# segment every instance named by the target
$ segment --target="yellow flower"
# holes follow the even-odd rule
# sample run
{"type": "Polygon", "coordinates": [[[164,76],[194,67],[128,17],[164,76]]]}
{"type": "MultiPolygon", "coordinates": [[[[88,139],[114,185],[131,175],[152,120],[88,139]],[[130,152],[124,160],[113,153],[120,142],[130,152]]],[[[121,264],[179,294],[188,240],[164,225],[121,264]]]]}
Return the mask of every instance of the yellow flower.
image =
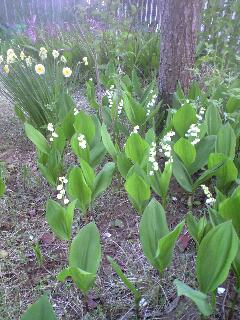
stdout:
{"type": "Polygon", "coordinates": [[[72,71],[69,67],[65,67],[65,69],[64,67],[62,72],[64,76],[64,77],[68,78],[69,77],[72,75],[72,71]]]}
{"type": "Polygon", "coordinates": [[[38,75],[42,75],[45,74],[45,68],[42,64],[38,64],[35,66],[35,70],[38,75]]]}
{"type": "Polygon", "coordinates": [[[8,65],[5,65],[3,69],[7,75],[10,71],[9,68],[9,66],[8,65]]]}

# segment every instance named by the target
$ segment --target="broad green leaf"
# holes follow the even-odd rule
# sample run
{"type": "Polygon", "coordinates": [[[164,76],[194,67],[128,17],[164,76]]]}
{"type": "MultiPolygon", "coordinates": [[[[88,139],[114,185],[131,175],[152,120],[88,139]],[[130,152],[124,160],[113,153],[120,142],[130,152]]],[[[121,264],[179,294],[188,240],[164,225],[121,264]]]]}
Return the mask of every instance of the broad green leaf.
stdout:
{"type": "Polygon", "coordinates": [[[208,159],[209,155],[215,151],[215,148],[216,136],[208,136],[201,139],[201,141],[195,146],[196,150],[196,158],[194,162],[189,168],[188,170],[190,175],[194,174],[196,172],[202,168],[208,163],[208,159]]]}
{"type": "Polygon", "coordinates": [[[176,131],[180,137],[184,137],[185,133],[187,132],[191,125],[191,124],[196,123],[196,112],[194,108],[189,104],[186,104],[183,106],[174,114],[173,119],[173,125],[176,131]]]}
{"type": "Polygon", "coordinates": [[[208,135],[217,135],[219,130],[220,129],[222,125],[222,121],[220,116],[218,108],[214,105],[210,105],[207,110],[206,115],[207,131],[208,135]]]}
{"type": "Polygon", "coordinates": [[[154,198],[153,198],[148,205],[144,211],[141,219],[140,226],[140,238],[141,244],[144,254],[150,262],[155,268],[158,268],[158,264],[157,264],[155,259],[158,248],[158,241],[169,233],[169,231],[164,210],[160,203],[154,198]]]}
{"type": "Polygon", "coordinates": [[[158,248],[156,254],[155,259],[157,266],[158,271],[161,273],[171,264],[173,255],[173,251],[177,240],[181,232],[184,225],[184,221],[177,225],[175,229],[160,239],[159,238],[158,244],[158,248]]]}
{"type": "Polygon", "coordinates": [[[226,105],[226,110],[228,113],[232,113],[236,110],[240,108],[240,99],[235,97],[230,97],[227,102],[226,105]]]}
{"type": "Polygon", "coordinates": [[[184,138],[180,138],[174,145],[174,150],[176,154],[177,154],[182,161],[186,167],[188,167],[195,161],[196,155],[196,150],[194,146],[192,145],[190,141],[184,138]]]}
{"type": "Polygon", "coordinates": [[[63,131],[65,136],[67,139],[71,139],[73,135],[75,132],[73,125],[75,118],[72,112],[69,112],[61,123],[61,127],[63,131]]]}
{"type": "Polygon", "coordinates": [[[155,193],[156,193],[164,199],[166,198],[169,186],[170,181],[172,176],[172,164],[170,163],[166,163],[165,166],[164,171],[161,173],[160,171],[154,172],[154,176],[150,176],[150,180],[151,186],[155,193]]]}
{"type": "Polygon", "coordinates": [[[197,244],[201,244],[200,243],[204,234],[204,231],[207,224],[207,221],[205,217],[201,217],[198,222],[196,219],[193,215],[192,213],[188,213],[186,218],[186,222],[188,230],[190,234],[194,240],[197,244]]]}
{"type": "Polygon", "coordinates": [[[116,161],[117,153],[117,151],[112,141],[110,134],[108,132],[105,124],[104,123],[101,129],[101,134],[103,143],[107,151],[111,156],[114,161],[116,161]]]}
{"type": "Polygon", "coordinates": [[[75,129],[78,134],[83,134],[85,137],[87,142],[90,144],[94,138],[95,134],[95,124],[91,117],[83,112],[84,111],[80,111],[77,115],[75,119],[74,126],[75,129]]]}
{"type": "Polygon", "coordinates": [[[175,284],[177,288],[177,292],[178,296],[185,296],[189,298],[195,303],[199,310],[203,315],[207,317],[211,315],[213,313],[213,309],[209,301],[209,297],[207,295],[200,291],[192,289],[192,288],[180,281],[176,279],[175,281],[174,279],[174,284],[175,284]]]}
{"type": "Polygon", "coordinates": [[[46,211],[46,219],[51,229],[61,240],[65,240],[69,241],[71,238],[71,231],[73,219],[74,211],[76,203],[76,201],[73,201],[66,209],[60,205],[55,201],[51,200],[47,200],[46,211]]]}
{"type": "Polygon", "coordinates": [[[136,100],[125,93],[123,95],[124,104],[124,108],[127,116],[130,122],[134,125],[138,125],[140,126],[144,124],[146,120],[146,112],[144,109],[136,100]]]}
{"type": "Polygon", "coordinates": [[[31,125],[27,123],[25,123],[25,132],[27,136],[40,151],[46,154],[47,154],[50,152],[50,148],[48,143],[45,137],[36,129],[31,125]]]}
{"type": "Polygon", "coordinates": [[[125,153],[121,152],[122,153],[118,153],[117,158],[117,166],[120,173],[123,178],[126,178],[129,171],[132,166],[132,162],[126,157],[125,153]]]}
{"type": "Polygon", "coordinates": [[[92,199],[93,200],[97,198],[100,195],[110,186],[115,168],[115,164],[111,162],[110,162],[106,164],[105,165],[102,170],[98,173],[94,180],[93,190],[92,199]]]}
{"type": "Polygon", "coordinates": [[[125,188],[128,193],[129,196],[131,201],[136,209],[140,213],[142,212],[145,206],[146,201],[150,198],[150,187],[148,183],[146,183],[144,179],[140,176],[135,173],[134,173],[129,177],[128,177],[125,184],[125,188]]]}
{"type": "Polygon", "coordinates": [[[58,274],[57,279],[62,282],[68,277],[71,277],[74,282],[81,291],[86,294],[91,288],[92,287],[94,283],[96,278],[96,274],[94,273],[87,272],[79,268],[75,267],[70,267],[63,270],[58,274]]]}
{"type": "Polygon", "coordinates": [[[72,242],[70,249],[69,262],[69,266],[78,268],[84,271],[89,273],[96,274],[100,264],[101,258],[101,254],[100,235],[98,230],[94,222],[91,222],[83,227],[79,232],[72,242]]]}
{"type": "Polygon", "coordinates": [[[240,187],[238,187],[235,191],[233,195],[229,198],[223,201],[219,204],[219,214],[226,220],[231,220],[235,228],[237,233],[240,235],[240,187]]]}
{"type": "Polygon", "coordinates": [[[140,293],[128,278],[125,276],[120,267],[112,258],[108,256],[107,258],[112,267],[117,274],[123,282],[132,293],[135,299],[136,303],[139,303],[141,299],[141,295],[140,293]]]}
{"type": "Polygon", "coordinates": [[[224,161],[224,165],[220,167],[217,171],[215,175],[217,176],[217,187],[221,190],[229,186],[230,183],[235,181],[236,180],[238,175],[238,171],[233,161],[234,160],[228,159],[226,155],[217,153],[214,153],[209,155],[208,166],[210,169],[217,165],[218,164],[224,161]]]}
{"type": "Polygon", "coordinates": [[[199,178],[194,182],[193,186],[193,190],[195,190],[202,184],[208,180],[218,172],[219,168],[221,168],[224,164],[226,162],[222,161],[213,167],[203,172],[199,178]]]}
{"type": "Polygon", "coordinates": [[[85,160],[81,159],[80,162],[81,167],[82,171],[83,174],[86,182],[89,188],[93,191],[94,187],[95,172],[94,171],[92,168],[85,160]]]}
{"type": "Polygon", "coordinates": [[[176,154],[173,154],[173,174],[175,177],[177,181],[183,188],[185,190],[190,193],[193,191],[193,183],[188,171],[184,165],[181,161],[176,154]]]}
{"type": "Polygon", "coordinates": [[[139,165],[139,166],[144,165],[145,165],[148,157],[149,144],[143,139],[141,138],[139,134],[133,133],[132,133],[128,139],[126,143],[125,150],[127,156],[135,165],[135,163],[139,165]]]}
{"type": "Polygon", "coordinates": [[[28,309],[21,318],[21,320],[57,320],[53,309],[48,299],[47,295],[43,295],[43,296],[28,308],[28,309]]]}
{"type": "Polygon", "coordinates": [[[236,137],[234,131],[229,123],[225,124],[227,125],[222,126],[218,132],[217,136],[216,145],[216,153],[221,153],[225,155],[233,160],[235,157],[236,141],[236,137]]]}
{"type": "Polygon", "coordinates": [[[106,150],[102,142],[100,142],[94,146],[90,153],[90,165],[94,168],[102,162],[106,154],[106,150]]]}
{"type": "Polygon", "coordinates": [[[211,230],[206,235],[201,242],[197,255],[196,270],[197,278],[200,286],[200,290],[204,293],[212,292],[221,284],[225,281],[227,277],[232,263],[237,253],[238,247],[238,238],[236,233],[233,227],[231,222],[225,222],[215,227],[211,230]]]}
{"type": "Polygon", "coordinates": [[[68,192],[73,199],[77,199],[81,209],[84,213],[86,210],[91,201],[91,194],[92,194],[91,190],[87,184],[81,169],[78,167],[74,167],[70,172],[69,177],[68,188],[68,192]]]}

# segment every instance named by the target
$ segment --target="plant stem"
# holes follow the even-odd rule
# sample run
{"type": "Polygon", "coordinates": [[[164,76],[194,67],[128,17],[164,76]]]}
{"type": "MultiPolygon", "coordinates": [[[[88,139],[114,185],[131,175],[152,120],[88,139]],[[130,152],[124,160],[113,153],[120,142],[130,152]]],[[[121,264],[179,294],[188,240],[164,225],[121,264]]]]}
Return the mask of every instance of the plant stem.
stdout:
{"type": "Polygon", "coordinates": [[[194,194],[190,194],[188,200],[187,204],[188,204],[189,211],[192,211],[193,205],[194,194]]]}
{"type": "Polygon", "coordinates": [[[88,297],[85,293],[83,296],[83,301],[87,312],[89,312],[88,299],[88,297]]]}
{"type": "Polygon", "coordinates": [[[137,320],[141,319],[140,314],[139,301],[136,301],[135,299],[135,304],[136,318],[137,320]]]}

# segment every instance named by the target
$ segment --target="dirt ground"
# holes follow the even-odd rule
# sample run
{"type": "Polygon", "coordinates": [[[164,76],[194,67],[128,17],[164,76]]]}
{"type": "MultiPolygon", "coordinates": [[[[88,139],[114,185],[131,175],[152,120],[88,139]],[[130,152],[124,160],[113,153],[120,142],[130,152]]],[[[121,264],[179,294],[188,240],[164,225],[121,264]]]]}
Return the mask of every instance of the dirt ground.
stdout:
{"type": "MultiPolygon", "coordinates": [[[[67,264],[67,245],[62,241],[57,240],[50,231],[44,218],[44,207],[48,198],[56,199],[56,192],[52,191],[38,172],[34,148],[24,135],[23,128],[14,115],[11,107],[4,99],[0,98],[0,164],[3,169],[6,178],[7,190],[5,196],[0,201],[0,320],[13,320],[18,319],[28,306],[39,298],[43,293],[47,293],[59,319],[75,320],[80,319],[135,319],[133,297],[113,271],[107,261],[106,256],[110,255],[118,262],[127,276],[132,280],[143,295],[143,305],[141,309],[141,319],[164,319],[168,320],[181,319],[201,319],[194,305],[184,298],[178,299],[173,282],[176,278],[193,286],[197,284],[194,276],[195,260],[195,251],[193,242],[189,242],[185,249],[178,245],[175,251],[174,262],[161,279],[144,257],[140,246],[138,230],[140,218],[132,208],[123,189],[118,190],[116,183],[99,199],[92,209],[91,214],[101,233],[103,256],[95,287],[90,293],[88,303],[88,312],[83,304],[81,294],[71,281],[61,283],[56,280],[57,275],[67,264]],[[39,243],[44,260],[40,266],[32,248],[39,243]]],[[[187,197],[174,182],[171,189],[169,205],[167,209],[167,218],[171,227],[179,223],[187,212],[187,197]]],[[[223,296],[217,299],[218,313],[210,319],[223,319],[223,311],[228,307],[227,298],[223,296]]],[[[83,224],[78,212],[76,212],[73,232],[74,236],[83,224]]],[[[202,210],[200,205],[205,201],[201,193],[195,208],[196,214],[202,210]]],[[[228,288],[228,282],[224,286],[228,288]]]]}

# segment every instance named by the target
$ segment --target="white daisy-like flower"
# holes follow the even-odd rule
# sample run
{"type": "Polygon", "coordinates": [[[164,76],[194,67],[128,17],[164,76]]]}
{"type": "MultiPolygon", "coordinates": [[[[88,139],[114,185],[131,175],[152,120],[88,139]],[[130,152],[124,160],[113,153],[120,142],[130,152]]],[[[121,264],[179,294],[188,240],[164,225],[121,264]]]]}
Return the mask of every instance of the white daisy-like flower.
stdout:
{"type": "Polygon", "coordinates": [[[40,64],[38,64],[35,66],[35,70],[38,75],[44,75],[45,73],[45,69],[44,65],[40,64]]]}
{"type": "Polygon", "coordinates": [[[53,55],[54,59],[57,59],[58,58],[60,54],[57,50],[53,50],[52,53],[52,57],[53,55]]]}
{"type": "Polygon", "coordinates": [[[62,71],[62,72],[64,76],[64,77],[68,78],[71,77],[72,73],[72,70],[68,67],[64,67],[62,71]]]}

